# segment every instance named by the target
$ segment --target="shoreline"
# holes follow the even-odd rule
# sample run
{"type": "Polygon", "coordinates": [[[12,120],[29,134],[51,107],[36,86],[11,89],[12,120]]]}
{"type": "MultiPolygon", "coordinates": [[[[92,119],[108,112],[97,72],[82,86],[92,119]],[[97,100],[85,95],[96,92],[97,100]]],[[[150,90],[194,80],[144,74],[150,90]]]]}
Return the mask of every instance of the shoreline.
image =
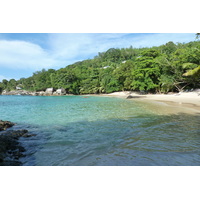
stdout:
{"type": "MultiPolygon", "coordinates": [[[[115,92],[107,94],[88,94],[76,95],[79,96],[87,96],[108,97],[114,97],[132,100],[139,102],[151,103],[153,105],[157,104],[156,105],[160,107],[161,110],[163,108],[162,107],[166,106],[174,108],[174,112],[173,109],[168,109],[173,113],[181,112],[184,113],[196,114],[200,114],[200,91],[198,90],[199,91],[185,92],[179,93],[159,94],[140,94],[135,92],[129,91],[125,91],[115,92]]],[[[47,96],[69,96],[73,95],[74,96],[73,94],[68,94],[66,95],[44,95],[47,96]]],[[[30,96],[36,96],[34,95],[27,95],[30,96]]],[[[164,111],[167,112],[168,114],[168,111],[164,111]]]]}
{"type": "Polygon", "coordinates": [[[18,139],[22,137],[27,138],[34,136],[35,136],[35,134],[31,134],[25,129],[16,130],[14,129],[9,129],[17,124],[14,123],[9,121],[4,121],[0,120],[0,166],[21,166],[22,164],[20,160],[19,159],[26,156],[26,150],[23,146],[21,142],[18,139]]]}
{"type": "Polygon", "coordinates": [[[108,94],[92,95],[88,95],[91,96],[98,96],[115,97],[122,98],[139,102],[143,102],[153,104],[161,109],[163,109],[162,107],[168,107],[168,110],[165,108],[165,112],[170,113],[177,113],[177,112],[193,114],[200,114],[200,96],[198,92],[187,92],[168,94],[148,94],[142,95],[134,92],[126,91],[124,92],[116,92],[108,94]]]}

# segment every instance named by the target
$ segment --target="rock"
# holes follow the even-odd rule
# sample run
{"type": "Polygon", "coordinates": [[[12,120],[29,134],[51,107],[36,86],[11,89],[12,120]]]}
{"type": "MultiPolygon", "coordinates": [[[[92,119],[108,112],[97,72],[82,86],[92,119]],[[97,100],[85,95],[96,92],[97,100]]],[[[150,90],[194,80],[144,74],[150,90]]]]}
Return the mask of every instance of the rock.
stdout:
{"type": "Polygon", "coordinates": [[[58,89],[55,91],[54,92],[54,88],[48,88],[44,91],[40,91],[36,92],[37,91],[33,92],[32,90],[32,92],[20,89],[18,89],[10,91],[3,90],[2,93],[2,95],[21,95],[26,96],[24,95],[33,96],[53,96],[66,95],[66,90],[63,88],[58,89]]]}
{"type": "Polygon", "coordinates": [[[33,96],[39,96],[39,93],[37,92],[31,92],[30,95],[33,96]]]}
{"type": "Polygon", "coordinates": [[[0,131],[6,130],[6,129],[11,127],[15,125],[15,124],[9,121],[4,121],[0,120],[0,131]]]}
{"type": "Polygon", "coordinates": [[[48,96],[53,94],[54,89],[52,88],[47,88],[45,92],[45,96],[46,94],[48,96]]]}
{"type": "Polygon", "coordinates": [[[18,89],[10,91],[3,90],[2,93],[2,95],[21,95],[26,96],[24,95],[35,96],[53,96],[66,95],[66,90],[63,88],[58,89],[55,91],[54,92],[54,88],[48,88],[44,91],[32,92],[20,89],[18,89]]]}
{"type": "Polygon", "coordinates": [[[0,135],[0,164],[1,166],[16,165],[14,162],[19,159],[19,152],[20,154],[22,149],[23,148],[18,148],[19,146],[19,142],[15,139],[13,137],[2,135],[0,135]],[[8,161],[12,161],[12,165],[10,162],[8,161]],[[18,153],[18,156],[15,155],[17,155],[18,153]]]}
{"type": "Polygon", "coordinates": [[[36,134],[26,134],[22,135],[22,137],[29,137],[36,136],[36,134]]]}
{"type": "Polygon", "coordinates": [[[19,89],[21,90],[15,90],[7,91],[5,89],[2,93],[2,95],[32,95],[30,94],[31,92],[25,90],[19,89]]]}
{"type": "Polygon", "coordinates": [[[66,90],[63,88],[59,89],[56,90],[57,95],[65,95],[66,94],[66,90]]]}
{"type": "Polygon", "coordinates": [[[25,152],[25,148],[23,146],[22,147],[18,141],[19,138],[22,137],[28,137],[35,136],[35,134],[31,134],[27,132],[29,131],[25,129],[17,130],[8,130],[10,131],[3,129],[6,127],[10,127],[14,125],[14,123],[8,121],[4,121],[0,120],[0,124],[3,130],[1,134],[0,135],[0,166],[17,166],[22,164],[18,159],[23,156],[26,156],[22,153],[25,152]]]}
{"type": "Polygon", "coordinates": [[[39,96],[44,96],[45,92],[43,91],[41,91],[37,94],[39,94],[39,96]]]}
{"type": "Polygon", "coordinates": [[[134,97],[130,95],[129,96],[128,95],[126,99],[130,99],[134,97]]]}
{"type": "Polygon", "coordinates": [[[28,130],[24,129],[20,129],[22,130],[13,130],[7,131],[4,133],[1,134],[3,135],[13,137],[13,138],[18,139],[20,137],[28,137],[35,136],[35,134],[28,134],[28,130]]]}
{"type": "Polygon", "coordinates": [[[6,95],[8,91],[4,90],[2,91],[2,95],[6,95]]]}
{"type": "Polygon", "coordinates": [[[54,91],[52,95],[54,96],[58,96],[57,92],[55,90],[55,93],[54,91]]]}
{"type": "Polygon", "coordinates": [[[129,95],[126,99],[139,98],[146,98],[146,96],[142,96],[136,95],[135,96],[129,95]]]}

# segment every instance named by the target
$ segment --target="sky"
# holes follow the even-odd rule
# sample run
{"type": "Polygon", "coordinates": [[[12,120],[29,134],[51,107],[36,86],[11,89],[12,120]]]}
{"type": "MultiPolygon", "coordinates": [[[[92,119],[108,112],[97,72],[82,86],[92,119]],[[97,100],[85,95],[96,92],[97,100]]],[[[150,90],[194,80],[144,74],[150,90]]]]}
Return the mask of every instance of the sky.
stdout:
{"type": "Polygon", "coordinates": [[[53,69],[58,69],[85,59],[90,59],[99,54],[97,52],[103,52],[111,48],[124,48],[132,46],[134,48],[158,46],[166,43],[170,41],[184,43],[190,42],[195,40],[195,33],[48,33],[0,33],[0,82],[3,79],[9,79],[13,78],[17,80],[23,77],[26,78],[32,75],[35,71],[52,68],[53,69]]]}

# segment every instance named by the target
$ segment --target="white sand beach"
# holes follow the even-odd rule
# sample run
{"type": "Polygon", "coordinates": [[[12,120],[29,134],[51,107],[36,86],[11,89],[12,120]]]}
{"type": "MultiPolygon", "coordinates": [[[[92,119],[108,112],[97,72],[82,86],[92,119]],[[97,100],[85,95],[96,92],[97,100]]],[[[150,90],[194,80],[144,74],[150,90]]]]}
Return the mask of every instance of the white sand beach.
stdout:
{"type": "Polygon", "coordinates": [[[188,113],[200,113],[200,92],[184,92],[180,93],[162,94],[151,94],[141,95],[137,93],[127,91],[123,91],[121,92],[116,92],[109,94],[102,95],[102,96],[106,96],[117,97],[126,98],[129,96],[131,97],[130,100],[141,101],[146,101],[144,102],[153,104],[161,109],[164,109],[162,108],[165,104],[165,108],[166,112],[171,112],[175,113],[179,112],[188,113]]]}

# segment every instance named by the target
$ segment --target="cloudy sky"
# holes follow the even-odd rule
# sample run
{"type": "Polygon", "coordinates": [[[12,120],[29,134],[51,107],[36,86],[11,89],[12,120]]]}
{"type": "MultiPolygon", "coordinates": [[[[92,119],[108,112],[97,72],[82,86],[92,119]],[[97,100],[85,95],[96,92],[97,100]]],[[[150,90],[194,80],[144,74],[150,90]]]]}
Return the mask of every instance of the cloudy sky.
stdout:
{"type": "Polygon", "coordinates": [[[0,36],[0,81],[3,79],[9,79],[13,78],[17,80],[23,77],[28,77],[32,75],[32,73],[43,68],[48,69],[50,68],[57,69],[64,67],[77,61],[92,58],[100,52],[106,51],[110,48],[120,48],[133,46],[134,47],[146,47],[157,46],[172,41],[175,43],[180,42],[187,42],[195,40],[195,33],[89,33],[65,33],[67,34],[61,33],[60,34],[52,33],[48,34],[44,33],[40,34],[34,33],[35,34],[27,33],[2,33],[0,36]]]}

